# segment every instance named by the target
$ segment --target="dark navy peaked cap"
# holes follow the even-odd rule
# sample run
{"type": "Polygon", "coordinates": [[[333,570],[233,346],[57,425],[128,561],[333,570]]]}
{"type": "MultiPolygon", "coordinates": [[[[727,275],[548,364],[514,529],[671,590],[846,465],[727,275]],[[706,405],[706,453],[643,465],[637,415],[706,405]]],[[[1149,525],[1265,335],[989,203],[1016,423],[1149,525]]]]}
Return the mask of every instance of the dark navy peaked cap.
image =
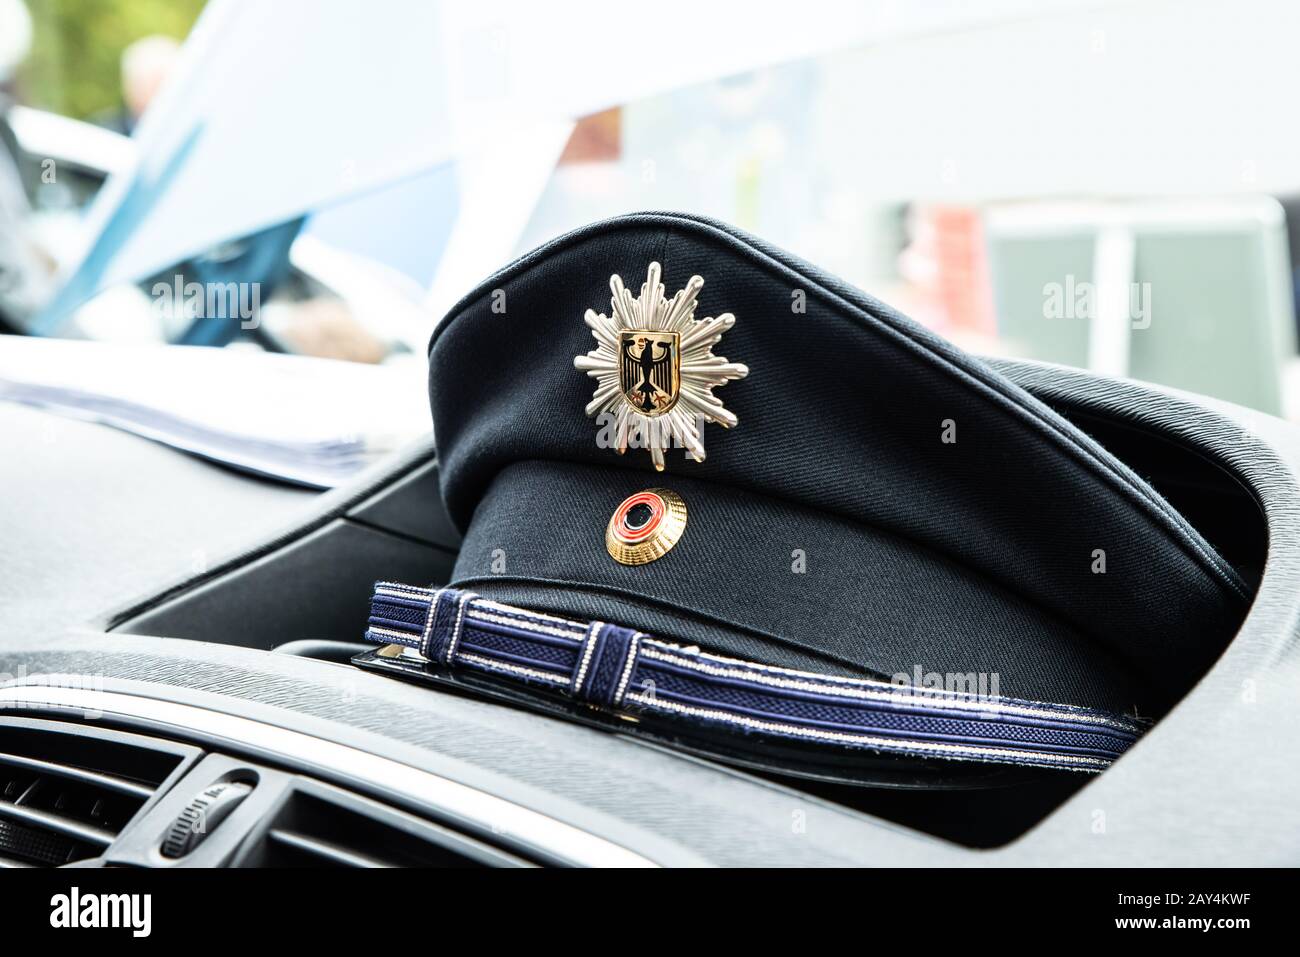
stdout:
{"type": "MultiPolygon", "coordinates": [[[[777,249],[723,224],[681,214],[645,213],[600,222],[547,243],[489,278],[448,313],[430,343],[430,395],[445,503],[465,537],[449,590],[397,590],[371,620],[375,641],[400,641],[404,602],[431,610],[413,615],[408,644],[450,664],[459,653],[492,673],[555,686],[600,707],[652,700],[628,685],[657,684],[661,707],[688,721],[725,717],[750,735],[796,726],[792,735],[875,745],[880,738],[849,735],[860,716],[837,712],[841,696],[871,699],[875,685],[843,683],[931,673],[985,676],[1039,722],[1032,702],[1158,717],[1215,658],[1244,614],[1249,594],[1237,572],[1153,489],[1076,427],[996,372],[876,300],[777,249]],[[716,398],[737,421],[733,428],[704,424],[702,462],[686,448],[668,448],[661,472],[644,449],[611,449],[588,406],[667,407],[678,386],[660,359],[680,351],[682,409],[697,411],[716,398]],[[659,510],[680,508],[679,538],[641,564],[618,560],[606,537],[628,497],[657,488],[659,510]],[[663,319],[690,307],[677,290],[698,294],[693,319],[718,318],[717,327],[684,326],[679,339],[637,337],[638,295],[649,278],[664,284],[663,319]],[[572,637],[575,649],[527,645],[520,628],[548,629],[553,643],[572,637]],[[459,646],[466,606],[479,631],[475,652],[459,646]],[[799,700],[765,701],[762,689],[780,687],[799,700]],[[782,668],[825,677],[816,686],[782,668]],[[727,682],[753,682],[737,699],[727,682]]],[[[920,736],[934,749],[997,739],[991,723],[974,730],[945,718],[920,736]]],[[[872,717],[871,733],[887,736],[916,717],[903,713],[872,717]]],[[[1095,741],[1058,741],[1060,754],[1094,754],[1095,741]]]]}
{"type": "Polygon", "coordinates": [[[448,313],[430,343],[430,394],[445,502],[466,537],[452,583],[492,598],[546,611],[608,621],[746,660],[849,676],[933,672],[997,674],[1002,694],[1127,712],[1158,713],[1210,663],[1245,612],[1246,590],[1236,571],[1148,485],[1078,429],[1011,382],[890,308],[794,257],[723,224],[678,214],[646,213],[601,222],[549,242],[492,276],[448,313]],[[739,421],[733,429],[704,426],[705,461],[671,448],[660,473],[643,450],[618,451],[598,445],[599,424],[585,413],[596,383],[573,364],[595,344],[585,311],[609,312],[613,273],[635,294],[652,263],[660,263],[667,297],[702,276],[696,318],[735,315],[714,351],[750,373],[713,391],[739,421]],[[690,512],[680,543],[655,562],[630,567],[611,560],[602,537],[612,512],[629,494],[660,485],[679,493],[690,512]]]}

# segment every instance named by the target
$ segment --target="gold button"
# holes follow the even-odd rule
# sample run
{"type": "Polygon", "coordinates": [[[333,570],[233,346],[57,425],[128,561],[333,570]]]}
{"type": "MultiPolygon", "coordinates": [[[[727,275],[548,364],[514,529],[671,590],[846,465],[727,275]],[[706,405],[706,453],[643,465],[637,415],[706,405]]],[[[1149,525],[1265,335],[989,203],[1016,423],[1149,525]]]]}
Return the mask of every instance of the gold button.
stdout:
{"type": "Polygon", "coordinates": [[[688,521],[685,501],[674,491],[662,487],[639,492],[626,498],[616,509],[608,524],[605,537],[607,550],[613,559],[623,565],[642,565],[662,557],[678,542],[688,521]]]}

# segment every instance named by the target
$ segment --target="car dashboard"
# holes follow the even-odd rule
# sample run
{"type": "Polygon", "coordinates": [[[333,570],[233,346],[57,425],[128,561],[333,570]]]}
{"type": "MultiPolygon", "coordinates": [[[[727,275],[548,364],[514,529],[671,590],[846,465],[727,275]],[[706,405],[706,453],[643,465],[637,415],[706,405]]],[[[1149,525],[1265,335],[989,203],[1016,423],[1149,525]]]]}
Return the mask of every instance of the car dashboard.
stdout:
{"type": "Polygon", "coordinates": [[[0,407],[9,452],[0,463],[8,500],[0,515],[0,777],[0,863],[123,867],[455,864],[467,866],[1262,864],[1296,859],[1300,837],[1285,827],[1294,768],[1277,758],[1272,737],[1300,714],[1300,481],[1300,444],[1293,427],[1265,415],[1160,388],[1037,363],[993,360],[996,369],[1071,420],[1146,479],[1220,550],[1256,590],[1251,611],[1217,662],[1159,724],[1109,770],[1098,776],[990,774],[959,788],[866,788],[732,767],[616,731],[588,727],[475,696],[401,682],[351,666],[374,581],[444,582],[460,541],[440,503],[433,440],[418,444],[343,488],[318,496],[222,469],[126,434],[16,406],[0,407]],[[211,823],[201,841],[178,848],[173,828],[198,816],[211,823]],[[1206,807],[1232,809],[1229,821],[1204,813],[1206,807]]]}

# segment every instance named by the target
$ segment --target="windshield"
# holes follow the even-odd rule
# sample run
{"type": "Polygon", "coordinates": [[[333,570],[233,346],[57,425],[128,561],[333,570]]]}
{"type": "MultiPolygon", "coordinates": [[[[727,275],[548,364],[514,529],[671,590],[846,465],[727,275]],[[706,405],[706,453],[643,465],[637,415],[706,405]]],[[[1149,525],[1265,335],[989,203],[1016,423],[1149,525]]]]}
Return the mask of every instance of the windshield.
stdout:
{"type": "MultiPolygon", "coordinates": [[[[569,229],[632,210],[679,210],[732,223],[857,285],[961,346],[982,355],[1044,360],[1175,386],[1290,418],[1299,415],[1293,245],[1300,158],[1287,101],[1292,8],[1260,2],[1256,17],[1225,22],[1194,4],[996,3],[976,12],[955,4],[870,4],[850,15],[809,11],[806,24],[688,68],[609,78],[566,68],[522,78],[519,50],[562,42],[563,18],[538,26],[526,5],[488,4],[479,12],[412,13],[406,26],[435,52],[419,61],[359,44],[304,53],[365,24],[332,28],[325,13],[309,34],[275,36],[284,23],[250,5],[185,2],[76,5],[26,0],[31,39],[6,53],[6,177],[11,230],[0,319],[9,333],[133,343],[223,347],[420,370],[425,342],[445,308],[511,258],[569,229]],[[216,59],[187,57],[195,46],[252,60],[251,74],[304,73],[303,89],[329,90],[323,101],[257,95],[258,79],[241,81],[216,59]],[[188,129],[192,142],[166,143],[188,129]]],[[[601,74],[621,39],[589,52],[601,74]]],[[[2,0],[15,23],[22,0],[2,0]]]]}

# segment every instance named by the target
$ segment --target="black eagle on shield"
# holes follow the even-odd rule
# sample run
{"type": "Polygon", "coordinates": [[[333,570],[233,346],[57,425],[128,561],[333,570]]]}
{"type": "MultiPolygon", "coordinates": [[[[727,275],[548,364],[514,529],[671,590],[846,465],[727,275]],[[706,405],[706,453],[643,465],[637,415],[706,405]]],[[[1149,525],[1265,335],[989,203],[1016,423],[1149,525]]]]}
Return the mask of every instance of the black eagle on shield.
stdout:
{"type": "Polygon", "coordinates": [[[656,416],[668,411],[677,401],[679,389],[679,337],[676,332],[623,331],[620,335],[620,385],[628,401],[639,411],[648,416],[656,416]]]}

